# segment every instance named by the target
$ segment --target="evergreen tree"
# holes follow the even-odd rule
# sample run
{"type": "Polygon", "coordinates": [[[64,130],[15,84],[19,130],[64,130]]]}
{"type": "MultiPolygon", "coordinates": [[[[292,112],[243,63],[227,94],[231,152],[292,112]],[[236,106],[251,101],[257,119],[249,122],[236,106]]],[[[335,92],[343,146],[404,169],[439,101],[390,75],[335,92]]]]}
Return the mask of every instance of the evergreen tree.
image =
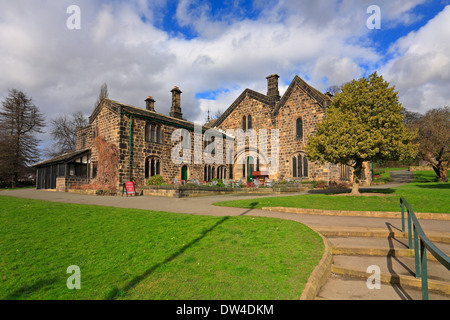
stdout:
{"type": "Polygon", "coordinates": [[[359,183],[362,174],[364,162],[386,160],[404,160],[412,158],[417,154],[417,146],[411,142],[417,134],[406,129],[404,123],[404,117],[401,113],[403,109],[398,100],[398,94],[393,87],[375,72],[368,77],[352,81],[343,86],[342,91],[336,95],[322,122],[317,125],[315,136],[309,139],[306,149],[309,159],[315,161],[345,164],[354,167],[353,187],[352,194],[358,194],[359,183]]]}
{"type": "Polygon", "coordinates": [[[8,149],[8,154],[3,153],[0,159],[2,168],[8,168],[8,180],[11,180],[13,188],[17,186],[19,178],[26,173],[28,168],[35,162],[39,160],[39,152],[38,147],[39,141],[36,137],[36,133],[42,133],[42,129],[45,125],[43,116],[38,109],[33,103],[31,98],[21,91],[12,88],[7,96],[2,102],[0,114],[0,134],[2,146],[0,149],[8,149]]]}

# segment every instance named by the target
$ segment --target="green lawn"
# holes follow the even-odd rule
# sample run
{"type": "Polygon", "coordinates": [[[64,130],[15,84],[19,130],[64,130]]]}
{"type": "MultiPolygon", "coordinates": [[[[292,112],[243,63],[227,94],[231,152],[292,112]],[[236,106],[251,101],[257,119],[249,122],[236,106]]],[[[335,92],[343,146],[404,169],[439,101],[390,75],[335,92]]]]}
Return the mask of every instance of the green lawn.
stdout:
{"type": "Polygon", "coordinates": [[[374,211],[400,211],[399,202],[400,197],[404,197],[410,204],[415,212],[440,213],[450,213],[450,183],[445,183],[435,182],[435,172],[427,171],[414,172],[415,178],[415,182],[396,188],[382,190],[388,196],[365,196],[357,197],[341,196],[343,197],[321,194],[316,194],[270,198],[260,198],[256,199],[231,201],[217,203],[214,205],[247,208],[278,207],[310,208],[315,209],[339,210],[374,211]]]}
{"type": "Polygon", "coordinates": [[[222,217],[200,216],[95,206],[57,203],[0,196],[0,299],[218,299],[298,299],[310,274],[321,258],[324,250],[322,238],[301,223],[277,219],[250,217],[222,217]],[[66,282],[71,275],[65,272],[70,265],[78,265],[81,271],[81,290],[68,290],[66,282]]]}

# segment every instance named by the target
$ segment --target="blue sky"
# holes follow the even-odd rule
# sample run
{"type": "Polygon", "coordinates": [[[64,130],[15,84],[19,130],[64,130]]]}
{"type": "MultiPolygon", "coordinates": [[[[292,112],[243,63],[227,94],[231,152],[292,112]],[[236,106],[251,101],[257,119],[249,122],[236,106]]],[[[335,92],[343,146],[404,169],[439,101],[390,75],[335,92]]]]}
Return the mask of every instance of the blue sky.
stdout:
{"type": "Polygon", "coordinates": [[[208,112],[224,111],[247,87],[262,93],[267,93],[266,76],[273,74],[280,74],[280,90],[282,95],[296,74],[321,91],[332,85],[338,85],[377,71],[399,91],[400,100],[407,109],[423,113],[430,109],[450,104],[450,0],[303,0],[238,0],[232,1],[168,0],[17,0],[0,2],[0,99],[4,98],[10,88],[20,89],[32,97],[49,121],[59,115],[80,111],[89,117],[101,85],[108,83],[110,98],[139,107],[145,107],[145,98],[150,95],[156,100],[155,110],[168,115],[171,102],[170,90],[177,85],[182,91],[182,110],[185,118],[198,123],[204,122],[208,112]],[[368,17],[367,8],[372,5],[380,6],[381,30],[369,30],[366,25],[368,17]],[[70,16],[66,11],[70,5],[78,5],[81,13],[81,29],[68,30],[66,23],[70,16]]]}

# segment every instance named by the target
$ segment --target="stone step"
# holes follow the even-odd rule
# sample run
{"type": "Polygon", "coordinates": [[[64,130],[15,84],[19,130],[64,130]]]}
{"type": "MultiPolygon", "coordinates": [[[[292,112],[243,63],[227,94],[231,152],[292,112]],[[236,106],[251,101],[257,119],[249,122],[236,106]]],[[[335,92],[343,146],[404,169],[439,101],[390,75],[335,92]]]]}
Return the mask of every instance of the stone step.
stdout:
{"type": "MultiPolygon", "coordinates": [[[[376,256],[360,256],[336,255],[333,258],[333,265],[332,269],[337,270],[348,270],[357,271],[362,274],[367,278],[372,274],[366,272],[370,266],[378,266],[382,274],[390,275],[394,278],[399,277],[411,277],[415,278],[415,262],[414,258],[406,257],[394,257],[390,256],[386,257],[376,256]]],[[[449,287],[449,295],[450,293],[450,271],[446,269],[443,265],[438,262],[432,261],[427,262],[428,279],[442,282],[446,282],[449,287]]]]}
{"type": "MultiPolygon", "coordinates": [[[[364,255],[368,255],[413,256],[414,254],[414,250],[410,250],[408,246],[408,238],[381,238],[359,237],[327,237],[328,240],[332,248],[334,254],[364,255]]],[[[450,255],[450,244],[444,243],[434,243],[438,248],[446,254],[450,255]]],[[[431,260],[437,260],[430,254],[428,254],[431,260]]]]}
{"type": "MultiPolygon", "coordinates": [[[[391,228],[378,228],[356,227],[345,227],[325,226],[322,226],[314,228],[317,232],[319,232],[326,237],[362,237],[383,238],[408,239],[408,233],[404,232],[391,228]]],[[[439,243],[450,244],[450,233],[444,232],[431,231],[426,234],[429,240],[435,243],[439,243]]]]}
{"type": "MultiPolygon", "coordinates": [[[[379,289],[374,289],[370,290],[367,286],[367,280],[359,278],[344,276],[333,273],[322,287],[316,298],[318,300],[422,300],[422,294],[421,290],[416,289],[406,286],[400,284],[382,283],[379,289]]],[[[449,300],[449,297],[431,292],[429,292],[429,300],[449,300]]]]}

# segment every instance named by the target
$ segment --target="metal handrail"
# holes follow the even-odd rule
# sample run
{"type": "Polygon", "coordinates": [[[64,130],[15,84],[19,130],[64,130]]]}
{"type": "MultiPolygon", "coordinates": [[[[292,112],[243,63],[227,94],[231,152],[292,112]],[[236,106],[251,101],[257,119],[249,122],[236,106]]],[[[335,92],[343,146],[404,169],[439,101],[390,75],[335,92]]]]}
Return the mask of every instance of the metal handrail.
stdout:
{"type": "Polygon", "coordinates": [[[422,279],[422,300],[428,300],[428,283],[427,260],[426,255],[428,251],[445,267],[450,271],[450,258],[428,239],[423,230],[413,210],[407,201],[402,197],[400,199],[402,227],[402,232],[405,232],[404,213],[404,207],[406,206],[408,218],[408,227],[409,249],[414,249],[415,265],[415,276],[422,279]],[[413,238],[414,240],[414,246],[413,243],[413,238]],[[419,250],[420,252],[420,258],[419,255],[419,250]]]}

